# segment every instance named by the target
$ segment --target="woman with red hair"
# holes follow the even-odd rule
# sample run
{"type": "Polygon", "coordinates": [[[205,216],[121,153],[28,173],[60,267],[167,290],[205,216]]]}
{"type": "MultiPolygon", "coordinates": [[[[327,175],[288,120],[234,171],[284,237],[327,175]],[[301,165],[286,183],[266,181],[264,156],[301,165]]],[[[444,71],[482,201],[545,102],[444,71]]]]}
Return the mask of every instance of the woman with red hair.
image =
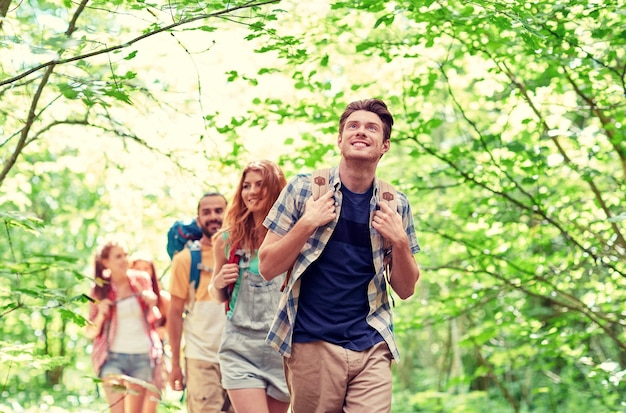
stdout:
{"type": "Polygon", "coordinates": [[[258,249],[268,230],[261,224],[287,182],[282,171],[275,163],[264,160],[248,164],[242,173],[232,202],[226,214],[222,231],[214,235],[214,275],[209,289],[214,300],[227,303],[227,320],[220,347],[219,356],[223,387],[227,389],[231,402],[237,413],[285,413],[289,406],[289,396],[283,370],[282,357],[264,341],[279,303],[284,275],[270,281],[265,281],[258,272],[258,249]],[[232,259],[236,252],[239,256],[238,260],[232,259]]]}

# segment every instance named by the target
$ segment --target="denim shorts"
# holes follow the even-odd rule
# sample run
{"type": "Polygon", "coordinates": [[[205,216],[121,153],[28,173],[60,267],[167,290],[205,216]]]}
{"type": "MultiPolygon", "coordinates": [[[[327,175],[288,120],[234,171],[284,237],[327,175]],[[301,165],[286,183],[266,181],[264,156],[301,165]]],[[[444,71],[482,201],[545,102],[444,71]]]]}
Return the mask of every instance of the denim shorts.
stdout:
{"type": "Polygon", "coordinates": [[[222,343],[218,353],[222,376],[222,387],[229,390],[260,388],[265,389],[266,395],[283,402],[288,402],[290,399],[283,368],[283,357],[265,342],[266,333],[255,332],[251,333],[238,329],[227,322],[222,339],[222,343]]]}
{"type": "Polygon", "coordinates": [[[100,371],[100,378],[110,375],[125,375],[139,379],[151,383],[153,382],[153,368],[151,365],[150,355],[148,353],[134,354],[130,354],[109,352],[106,360],[100,371]]]}

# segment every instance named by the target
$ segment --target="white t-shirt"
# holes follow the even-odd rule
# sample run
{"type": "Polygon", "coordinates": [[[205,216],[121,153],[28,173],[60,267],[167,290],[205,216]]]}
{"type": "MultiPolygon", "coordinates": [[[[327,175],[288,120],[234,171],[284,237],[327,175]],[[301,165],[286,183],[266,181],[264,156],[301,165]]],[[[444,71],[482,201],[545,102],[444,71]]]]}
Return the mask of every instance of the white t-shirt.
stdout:
{"type": "Polygon", "coordinates": [[[145,320],[137,297],[133,295],[117,301],[116,306],[117,327],[114,339],[110,347],[110,352],[129,354],[146,354],[150,352],[151,343],[146,332],[145,320]]]}

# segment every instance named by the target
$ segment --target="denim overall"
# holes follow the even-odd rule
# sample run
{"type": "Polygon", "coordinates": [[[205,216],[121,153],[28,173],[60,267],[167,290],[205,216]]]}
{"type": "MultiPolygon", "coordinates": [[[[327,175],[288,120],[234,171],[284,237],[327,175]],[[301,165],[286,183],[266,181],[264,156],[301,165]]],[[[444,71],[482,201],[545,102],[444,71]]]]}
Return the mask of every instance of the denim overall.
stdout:
{"type": "Polygon", "coordinates": [[[276,312],[281,295],[280,288],[283,282],[284,276],[277,277],[270,281],[264,280],[258,273],[258,258],[257,253],[253,259],[247,251],[240,261],[240,272],[224,331],[219,353],[223,387],[227,389],[256,388],[265,388],[268,395],[278,400],[289,401],[289,396],[285,380],[281,356],[264,341],[276,312]]]}

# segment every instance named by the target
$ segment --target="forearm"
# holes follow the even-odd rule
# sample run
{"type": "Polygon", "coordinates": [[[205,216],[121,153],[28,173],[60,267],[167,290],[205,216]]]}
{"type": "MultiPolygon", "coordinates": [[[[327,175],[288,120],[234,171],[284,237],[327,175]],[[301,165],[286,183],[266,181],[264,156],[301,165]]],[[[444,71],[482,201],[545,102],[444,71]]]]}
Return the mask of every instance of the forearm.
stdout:
{"type": "Polygon", "coordinates": [[[177,315],[170,311],[168,318],[167,326],[169,342],[170,347],[172,355],[172,364],[180,368],[180,351],[182,335],[182,314],[177,315]]]}
{"type": "Polygon", "coordinates": [[[411,252],[408,241],[396,244],[392,246],[392,266],[390,278],[390,283],[393,289],[398,295],[403,300],[408,298],[414,294],[416,284],[420,276],[420,268],[411,252]]]}
{"type": "Polygon", "coordinates": [[[209,293],[211,297],[212,300],[218,302],[218,303],[222,303],[228,300],[227,288],[219,288],[215,286],[213,282],[211,282],[209,286],[209,293]]]}
{"type": "Polygon", "coordinates": [[[169,298],[167,297],[163,294],[161,294],[161,296],[158,301],[158,308],[163,317],[167,317],[169,312],[169,298]]]}
{"type": "MultiPolygon", "coordinates": [[[[227,247],[226,242],[223,238],[218,238],[215,243],[214,248],[214,266],[213,275],[209,287],[209,293],[213,301],[220,303],[222,303],[228,300],[228,296],[227,289],[230,282],[234,282],[239,273],[239,269],[238,264],[228,263],[227,257],[224,253],[227,247]]],[[[228,249],[233,248],[233,246],[229,244],[228,249]]]]}
{"type": "Polygon", "coordinates": [[[293,264],[305,243],[317,227],[315,227],[300,219],[286,235],[281,238],[275,233],[269,232],[259,250],[259,271],[263,278],[269,281],[281,274],[285,273],[293,264]]]}

